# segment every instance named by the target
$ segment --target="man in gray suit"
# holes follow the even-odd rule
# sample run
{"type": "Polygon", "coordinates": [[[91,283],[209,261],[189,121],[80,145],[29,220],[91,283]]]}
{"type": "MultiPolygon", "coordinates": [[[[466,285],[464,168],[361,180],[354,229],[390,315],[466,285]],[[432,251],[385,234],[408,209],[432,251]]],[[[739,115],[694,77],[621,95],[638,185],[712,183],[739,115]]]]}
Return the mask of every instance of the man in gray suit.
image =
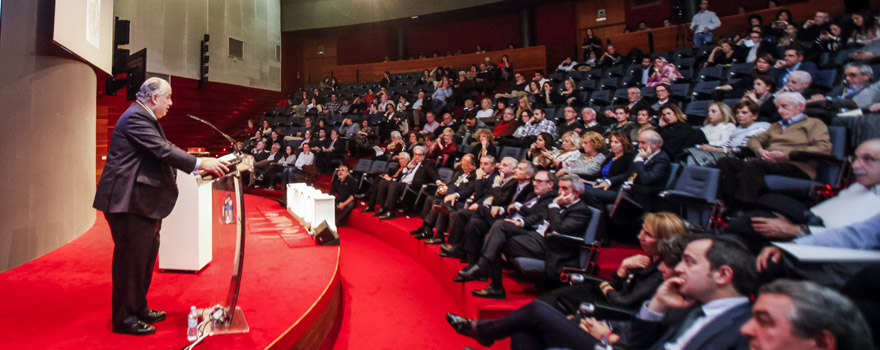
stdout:
{"type": "Polygon", "coordinates": [[[146,299],[159,246],[159,234],[162,219],[171,213],[179,193],[176,184],[176,168],[188,172],[204,171],[220,175],[228,171],[227,163],[214,158],[198,158],[185,152],[168,141],[158,121],[165,116],[171,105],[171,86],[167,81],[157,78],[150,78],[143,83],[137,95],[137,99],[122,115],[115,126],[111,139],[105,166],[98,184],[93,206],[103,212],[110,227],[115,246],[112,267],[112,324],[114,332],[135,335],[153,334],[156,328],[149,324],[166,319],[166,312],[149,309],[146,299]]]}

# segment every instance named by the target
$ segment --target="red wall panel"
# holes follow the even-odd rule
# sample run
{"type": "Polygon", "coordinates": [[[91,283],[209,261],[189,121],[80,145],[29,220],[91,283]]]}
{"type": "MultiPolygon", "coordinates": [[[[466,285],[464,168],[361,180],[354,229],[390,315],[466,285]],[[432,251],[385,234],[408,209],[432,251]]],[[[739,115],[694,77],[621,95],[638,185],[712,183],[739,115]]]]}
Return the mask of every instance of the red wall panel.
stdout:
{"type": "Polygon", "coordinates": [[[541,6],[535,9],[535,24],[537,41],[537,45],[545,45],[548,49],[548,58],[547,56],[548,69],[553,69],[567,56],[577,57],[576,51],[577,22],[575,10],[575,4],[572,2],[560,2],[541,6]]]}
{"type": "Polygon", "coordinates": [[[339,36],[337,40],[337,52],[338,64],[342,65],[384,61],[386,55],[391,59],[396,59],[397,48],[396,45],[396,30],[384,24],[371,24],[352,27],[345,29],[339,36]]]}
{"type": "MultiPolygon", "coordinates": [[[[278,100],[285,96],[280,92],[219,83],[209,82],[204,89],[197,89],[197,80],[179,77],[171,77],[173,104],[168,113],[160,122],[167,138],[181,148],[194,147],[205,147],[212,153],[221,151],[228,143],[223,137],[208,126],[187,117],[186,114],[192,114],[210,122],[226,133],[234,137],[242,129],[246,126],[246,120],[250,118],[258,121],[264,113],[274,107],[278,100]]],[[[107,108],[107,136],[108,140],[119,117],[133,102],[125,100],[125,90],[120,90],[116,96],[104,95],[104,81],[106,77],[99,74],[97,98],[97,109],[107,108]]],[[[99,120],[98,125],[103,123],[99,120]]]]}

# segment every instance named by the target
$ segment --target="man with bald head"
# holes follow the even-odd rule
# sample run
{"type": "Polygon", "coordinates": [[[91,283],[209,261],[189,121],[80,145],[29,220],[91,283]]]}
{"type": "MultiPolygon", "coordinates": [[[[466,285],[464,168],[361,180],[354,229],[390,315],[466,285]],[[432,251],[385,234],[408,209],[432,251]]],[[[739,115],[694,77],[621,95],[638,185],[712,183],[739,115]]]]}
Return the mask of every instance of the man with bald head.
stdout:
{"type": "Polygon", "coordinates": [[[816,163],[793,161],[789,158],[791,152],[796,151],[831,154],[831,143],[827,127],[821,120],[807,116],[803,113],[806,101],[800,93],[787,92],[777,95],[775,103],[782,120],[771,125],[767,131],[751,138],[747,145],[759,157],[745,161],[734,158],[722,158],[717,162],[722,175],[721,187],[725,204],[729,208],[736,208],[741,203],[750,203],[755,201],[761,193],[764,186],[764,175],[772,174],[805,179],[814,179],[816,175],[816,163]]]}
{"type": "Polygon", "coordinates": [[[176,176],[177,169],[187,172],[203,171],[221,175],[228,171],[228,163],[209,157],[198,158],[177,147],[167,140],[159,122],[167,113],[172,104],[170,83],[159,78],[150,78],[145,81],[137,94],[137,99],[122,115],[116,124],[110,140],[106,163],[97,187],[93,207],[104,212],[115,244],[112,265],[112,332],[136,335],[152,334],[156,330],[150,323],[162,321],[166,316],[164,311],[151,310],[148,306],[146,296],[149,288],[159,246],[159,235],[162,219],[171,213],[178,195],[176,176]]]}
{"type": "MultiPolygon", "coordinates": [[[[662,190],[671,171],[671,159],[666,152],[662,150],[663,140],[659,133],[653,130],[645,130],[640,133],[638,139],[639,148],[637,157],[633,160],[632,171],[622,187],[628,189],[630,196],[647,210],[653,208],[653,199],[658,192],[662,190]]],[[[599,208],[604,208],[606,204],[613,204],[618,196],[618,191],[607,190],[617,186],[609,181],[598,183],[594,188],[587,188],[584,192],[584,198],[587,204],[599,208]]]]}

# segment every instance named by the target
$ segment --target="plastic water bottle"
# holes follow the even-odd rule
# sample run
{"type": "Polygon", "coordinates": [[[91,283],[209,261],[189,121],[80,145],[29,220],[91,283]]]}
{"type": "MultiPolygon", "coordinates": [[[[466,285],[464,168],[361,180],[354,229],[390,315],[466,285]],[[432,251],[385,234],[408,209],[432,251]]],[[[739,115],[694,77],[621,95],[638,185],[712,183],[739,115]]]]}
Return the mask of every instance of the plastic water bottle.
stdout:
{"type": "Polygon", "coordinates": [[[191,306],[191,310],[188,316],[187,323],[187,340],[191,342],[198,339],[198,320],[199,318],[195,306],[191,306]]]}

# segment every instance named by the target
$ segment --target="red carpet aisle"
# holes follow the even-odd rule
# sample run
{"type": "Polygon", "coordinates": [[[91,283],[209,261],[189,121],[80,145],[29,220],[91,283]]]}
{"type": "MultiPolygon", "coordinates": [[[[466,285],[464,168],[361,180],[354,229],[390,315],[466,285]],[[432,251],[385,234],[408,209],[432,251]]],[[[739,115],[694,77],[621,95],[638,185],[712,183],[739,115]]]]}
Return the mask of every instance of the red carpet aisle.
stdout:
{"type": "Polygon", "coordinates": [[[368,234],[344,226],[338,230],[343,248],[341,267],[344,311],[339,333],[333,349],[461,349],[466,346],[480,347],[475,341],[457,334],[446,322],[444,317],[447,312],[459,312],[459,308],[436,279],[417,262],[393,247],[368,234]]]}
{"type": "MultiPolygon", "coordinates": [[[[190,305],[206,306],[224,298],[232,264],[220,260],[215,252],[214,261],[198,274],[155,272],[149,296],[151,307],[166,310],[169,318],[157,324],[157,333],[146,337],[120,335],[110,332],[110,271],[112,251],[112,240],[102,213],[91,230],[79,238],[49,254],[0,275],[0,349],[179,349],[185,345],[186,314],[190,305]]],[[[290,248],[278,234],[293,225],[276,202],[253,196],[247,196],[247,233],[243,283],[239,300],[252,331],[248,334],[219,336],[206,339],[197,349],[254,349],[266,347],[299,320],[329,286],[336,286],[339,248],[313,246],[290,248]]]]}

